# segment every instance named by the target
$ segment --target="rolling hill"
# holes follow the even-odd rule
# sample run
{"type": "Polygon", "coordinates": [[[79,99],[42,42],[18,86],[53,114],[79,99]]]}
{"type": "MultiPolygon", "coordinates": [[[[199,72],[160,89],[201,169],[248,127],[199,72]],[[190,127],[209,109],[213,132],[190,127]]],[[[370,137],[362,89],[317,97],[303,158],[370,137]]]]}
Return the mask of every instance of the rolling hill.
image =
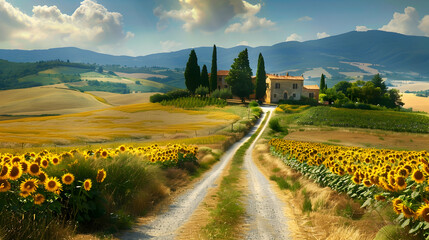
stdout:
{"type": "MultiPolygon", "coordinates": [[[[365,32],[358,32],[354,31],[321,39],[302,42],[283,42],[272,46],[248,47],[250,63],[255,75],[257,57],[260,52],[264,55],[267,72],[281,73],[290,71],[294,74],[300,74],[315,68],[322,68],[333,76],[345,77],[345,72],[368,73],[350,62],[369,63],[371,67],[393,78],[403,79],[407,77],[414,79],[429,78],[429,37],[409,36],[395,33],[373,30],[365,32]]],[[[139,57],[115,56],[74,48],[57,48],[45,50],[0,50],[0,59],[5,59],[11,61],[22,62],[58,59],[65,61],[69,60],[73,62],[107,64],[116,64],[130,66],[156,66],[172,68],[184,68],[188,58],[190,50],[186,49],[174,52],[153,54],[139,57]]],[[[231,48],[224,48],[218,47],[218,69],[229,69],[234,59],[246,46],[238,46],[231,48]]],[[[210,68],[211,62],[212,46],[195,48],[200,65],[206,64],[210,68]]]]}

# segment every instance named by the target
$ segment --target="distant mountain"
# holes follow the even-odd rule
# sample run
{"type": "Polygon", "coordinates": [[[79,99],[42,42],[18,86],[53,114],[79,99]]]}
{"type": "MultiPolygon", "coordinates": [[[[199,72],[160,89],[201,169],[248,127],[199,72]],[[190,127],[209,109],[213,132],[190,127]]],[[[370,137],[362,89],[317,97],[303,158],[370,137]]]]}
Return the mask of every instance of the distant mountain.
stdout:
{"type": "MultiPolygon", "coordinates": [[[[419,78],[429,78],[429,37],[409,36],[395,33],[372,30],[365,32],[350,32],[317,40],[302,42],[283,42],[272,46],[248,47],[250,63],[255,75],[258,53],[263,53],[267,72],[278,73],[289,71],[295,74],[300,74],[315,68],[322,68],[334,76],[343,76],[348,72],[356,72],[369,75],[368,71],[346,62],[357,62],[375,64],[370,67],[393,76],[400,74],[419,78]]],[[[131,67],[136,66],[156,66],[172,68],[184,68],[189,55],[190,49],[186,49],[174,52],[153,54],[139,57],[115,56],[74,48],[57,48],[45,50],[0,50],[0,59],[19,62],[30,62],[56,59],[87,63],[127,65],[131,67]]],[[[234,59],[246,46],[238,46],[231,48],[224,48],[218,47],[218,69],[229,69],[234,59]]],[[[210,70],[212,46],[195,48],[198,57],[199,65],[206,64],[210,70]]]]}

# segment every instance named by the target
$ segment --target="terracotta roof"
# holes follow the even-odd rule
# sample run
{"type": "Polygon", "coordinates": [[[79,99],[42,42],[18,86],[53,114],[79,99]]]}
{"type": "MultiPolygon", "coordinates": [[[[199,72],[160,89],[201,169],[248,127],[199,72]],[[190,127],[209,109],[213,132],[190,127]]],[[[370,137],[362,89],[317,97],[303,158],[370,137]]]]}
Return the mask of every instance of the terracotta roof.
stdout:
{"type": "Polygon", "coordinates": [[[297,80],[304,81],[304,77],[302,76],[289,76],[285,75],[281,76],[282,75],[267,74],[268,75],[266,76],[272,80],[297,80]]]}
{"type": "Polygon", "coordinates": [[[317,85],[304,85],[303,88],[309,90],[319,90],[319,86],[317,85]]]}
{"type": "Polygon", "coordinates": [[[217,70],[217,75],[220,76],[226,76],[230,73],[229,72],[228,70],[219,70],[218,72],[217,70]]]}

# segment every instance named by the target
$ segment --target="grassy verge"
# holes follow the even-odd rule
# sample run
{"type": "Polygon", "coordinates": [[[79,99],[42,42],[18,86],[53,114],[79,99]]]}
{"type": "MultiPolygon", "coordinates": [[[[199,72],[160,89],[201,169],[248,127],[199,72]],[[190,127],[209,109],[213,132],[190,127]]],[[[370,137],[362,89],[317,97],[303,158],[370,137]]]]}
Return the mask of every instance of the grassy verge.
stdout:
{"type": "Polygon", "coordinates": [[[245,211],[245,207],[242,201],[242,193],[238,184],[242,171],[242,166],[246,150],[249,148],[261,130],[270,115],[268,113],[259,129],[239,148],[233,158],[231,166],[228,175],[223,178],[220,185],[220,188],[217,194],[219,201],[216,207],[211,214],[211,220],[203,229],[209,239],[233,239],[237,237],[237,227],[242,222],[245,211]]]}

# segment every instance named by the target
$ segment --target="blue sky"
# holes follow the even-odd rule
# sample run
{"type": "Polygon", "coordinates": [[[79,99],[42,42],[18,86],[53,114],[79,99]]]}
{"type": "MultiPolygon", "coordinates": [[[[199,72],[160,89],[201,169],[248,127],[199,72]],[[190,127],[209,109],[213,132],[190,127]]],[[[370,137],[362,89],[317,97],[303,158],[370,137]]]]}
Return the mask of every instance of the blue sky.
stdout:
{"type": "Polygon", "coordinates": [[[40,49],[58,47],[73,46],[116,55],[131,55],[135,56],[202,46],[210,46],[233,47],[240,44],[252,46],[271,45],[284,41],[303,41],[321,38],[356,30],[378,29],[412,35],[429,36],[429,0],[423,0],[260,0],[89,0],[0,0],[0,48],[23,49],[40,49]]]}

